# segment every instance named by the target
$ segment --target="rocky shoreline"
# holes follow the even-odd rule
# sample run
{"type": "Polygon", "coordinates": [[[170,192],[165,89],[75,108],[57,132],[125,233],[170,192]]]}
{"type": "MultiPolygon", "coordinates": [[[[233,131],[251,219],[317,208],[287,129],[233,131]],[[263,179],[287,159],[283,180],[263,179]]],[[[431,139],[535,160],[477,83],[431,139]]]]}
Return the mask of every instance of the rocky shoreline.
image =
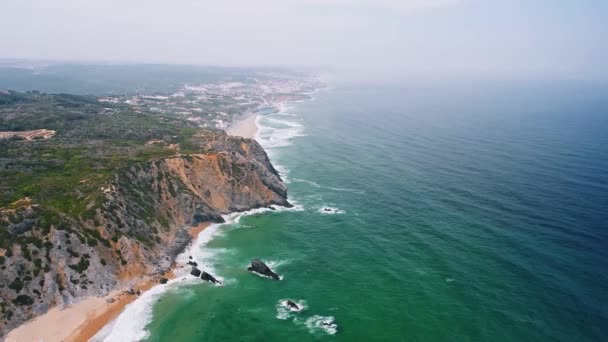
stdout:
{"type": "MultiPolygon", "coordinates": [[[[223,222],[222,215],[275,205],[289,206],[286,188],[261,146],[254,140],[219,134],[199,136],[201,153],[174,156],[144,164],[136,165],[115,176],[113,181],[101,190],[105,199],[105,206],[98,211],[94,222],[83,222],[79,224],[95,226],[101,236],[112,236],[107,229],[121,224],[130,226],[135,236],[148,236],[155,231],[155,238],[159,243],[147,244],[123,235],[105,244],[88,245],[86,238],[82,243],[75,233],[66,233],[52,225],[47,238],[53,245],[47,253],[52,260],[65,260],[55,264],[48,273],[42,275],[45,281],[31,280],[20,289],[21,294],[45,294],[44,306],[39,302],[24,306],[14,305],[15,315],[1,328],[5,332],[30,318],[42,315],[52,307],[65,308],[87,297],[103,297],[143,276],[154,278],[152,284],[161,282],[162,276],[171,267],[176,256],[181,253],[193,239],[187,228],[203,222],[223,222]],[[151,226],[142,215],[154,210],[160,219],[151,226]],[[85,279],[87,286],[79,286],[81,281],[75,282],[69,279],[85,279]],[[62,267],[75,264],[83,267],[62,267]]],[[[23,265],[25,257],[22,251],[15,250],[4,265],[23,265]]],[[[36,220],[36,208],[20,207],[21,212],[32,212],[25,220],[36,220]]],[[[211,275],[207,275],[206,280],[216,279],[211,275]]],[[[4,272],[3,276],[11,276],[9,272],[4,272]]],[[[39,337],[47,337],[41,331],[39,337]]]]}

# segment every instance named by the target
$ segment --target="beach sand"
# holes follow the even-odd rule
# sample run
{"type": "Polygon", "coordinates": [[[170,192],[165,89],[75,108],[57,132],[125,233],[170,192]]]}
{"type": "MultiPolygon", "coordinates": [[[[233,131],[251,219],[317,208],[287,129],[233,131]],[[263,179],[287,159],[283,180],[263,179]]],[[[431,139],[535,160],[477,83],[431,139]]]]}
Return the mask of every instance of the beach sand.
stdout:
{"type": "Polygon", "coordinates": [[[257,131],[257,127],[256,122],[258,114],[254,114],[247,116],[241,120],[234,122],[227,130],[227,134],[235,136],[242,136],[240,137],[255,139],[257,131]]]}
{"type": "MultiPolygon", "coordinates": [[[[113,291],[106,297],[86,297],[64,309],[52,308],[46,313],[12,330],[6,337],[5,342],[43,341],[47,342],[72,341],[76,342],[87,341],[109,323],[119,316],[126,306],[139,297],[135,294],[131,294],[125,291],[131,290],[144,292],[156,285],[160,277],[142,277],[136,285],[113,291]]],[[[194,238],[211,223],[205,222],[191,228],[189,232],[194,238]]],[[[171,279],[175,278],[172,269],[163,275],[164,278],[171,279]]]]}

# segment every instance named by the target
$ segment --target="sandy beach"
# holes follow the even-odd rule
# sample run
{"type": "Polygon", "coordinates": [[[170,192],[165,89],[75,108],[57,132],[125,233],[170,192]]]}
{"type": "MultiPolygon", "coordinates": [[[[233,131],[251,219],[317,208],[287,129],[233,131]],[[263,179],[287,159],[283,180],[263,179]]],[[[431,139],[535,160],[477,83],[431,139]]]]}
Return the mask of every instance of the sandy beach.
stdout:
{"type": "MultiPolygon", "coordinates": [[[[52,308],[46,313],[18,327],[7,334],[5,341],[10,342],[40,341],[49,342],[72,341],[76,342],[87,341],[109,323],[119,316],[126,306],[138,298],[137,291],[144,292],[158,283],[160,277],[144,277],[133,282],[135,285],[116,290],[104,297],[86,297],[64,309],[52,308]],[[134,292],[129,292],[132,288],[134,292]]],[[[193,239],[210,224],[206,222],[193,227],[189,231],[193,239]]],[[[174,279],[173,270],[169,270],[162,277],[169,279],[174,279]]],[[[179,266],[175,265],[173,269],[179,266]]]]}
{"type": "Polygon", "coordinates": [[[242,136],[240,137],[255,139],[257,131],[257,127],[256,122],[258,114],[252,114],[247,116],[241,120],[234,122],[227,130],[227,134],[235,136],[242,136]]]}

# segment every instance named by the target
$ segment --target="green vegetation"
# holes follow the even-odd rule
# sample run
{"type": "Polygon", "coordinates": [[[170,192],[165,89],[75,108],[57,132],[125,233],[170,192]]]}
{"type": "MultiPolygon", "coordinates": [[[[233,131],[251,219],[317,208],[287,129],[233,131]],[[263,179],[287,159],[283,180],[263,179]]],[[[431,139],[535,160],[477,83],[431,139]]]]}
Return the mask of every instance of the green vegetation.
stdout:
{"type": "Polygon", "coordinates": [[[32,298],[26,295],[18,295],[12,302],[16,305],[32,305],[34,302],[32,298]]]}
{"type": "MultiPolygon", "coordinates": [[[[35,92],[23,93],[0,93],[0,131],[23,131],[39,129],[56,130],[56,135],[49,139],[40,139],[29,141],[17,139],[0,139],[0,207],[6,207],[25,197],[29,197],[36,203],[42,204],[46,211],[40,221],[46,227],[57,223],[57,213],[63,213],[74,218],[95,219],[96,209],[100,208],[103,198],[100,189],[116,172],[129,166],[176,154],[169,144],[180,144],[184,152],[194,152],[198,149],[192,139],[198,129],[187,121],[146,112],[138,112],[125,105],[102,103],[91,97],[63,94],[50,95],[35,92]],[[161,143],[145,144],[151,140],[161,140],[161,143]]],[[[103,243],[97,236],[90,236],[96,240],[103,243]]]]}
{"type": "MultiPolygon", "coordinates": [[[[6,259],[16,255],[23,258],[22,267],[27,273],[21,273],[6,286],[19,294],[34,278],[51,271],[51,249],[55,246],[48,240],[51,227],[62,232],[71,259],[67,267],[82,275],[90,266],[89,257],[79,245],[110,248],[123,234],[135,238],[145,246],[156,243],[157,224],[162,218],[162,226],[168,226],[167,219],[158,214],[146,197],[145,185],[136,185],[121,175],[129,174],[132,178],[137,177],[137,172],[148,171],[149,163],[178,153],[175,146],[180,146],[180,153],[198,152],[201,141],[198,128],[191,123],[181,119],[143,111],[131,106],[98,102],[94,97],[59,94],[0,92],[0,131],[55,130],[52,138],[32,140],[0,137],[0,207],[4,210],[0,218],[0,248],[7,250],[0,260],[0,266],[5,267],[6,259]],[[106,199],[111,192],[109,184],[119,186],[132,205],[126,210],[120,203],[106,199]],[[120,214],[124,210],[145,222],[148,227],[133,229],[132,222],[125,222],[128,218],[120,214]]],[[[27,296],[20,296],[12,302],[18,305],[30,305],[32,300],[27,296]]],[[[117,262],[124,265],[128,262],[118,253],[117,262]]],[[[170,185],[171,192],[178,190],[170,185]]],[[[107,265],[107,261],[102,259],[102,265],[107,265]]]]}
{"type": "Polygon", "coordinates": [[[89,259],[83,258],[79,259],[81,260],[76,264],[70,265],[67,266],[70,268],[81,274],[82,273],[87,270],[90,264],[88,260],[89,259]]]}
{"type": "Polygon", "coordinates": [[[16,292],[20,292],[23,287],[23,283],[20,278],[16,277],[8,286],[9,288],[15,290],[16,292]]]}

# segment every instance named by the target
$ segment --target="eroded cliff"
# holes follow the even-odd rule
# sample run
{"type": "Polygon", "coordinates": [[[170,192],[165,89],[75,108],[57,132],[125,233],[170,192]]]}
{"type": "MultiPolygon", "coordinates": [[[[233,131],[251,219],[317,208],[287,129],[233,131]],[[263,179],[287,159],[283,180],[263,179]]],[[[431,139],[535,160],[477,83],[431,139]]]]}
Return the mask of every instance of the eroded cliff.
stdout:
{"type": "Polygon", "coordinates": [[[0,330],[5,333],[25,321],[57,305],[62,306],[82,296],[103,295],[132,279],[145,275],[160,275],[170,267],[174,258],[191,240],[187,228],[205,221],[222,222],[222,214],[277,204],[288,206],[286,188],[261,146],[253,140],[206,132],[193,137],[198,153],[181,154],[135,163],[119,170],[93,195],[88,194],[84,197],[82,214],[76,217],[46,207],[26,197],[0,210],[0,225],[10,234],[11,243],[0,249],[0,283],[1,313],[0,330]]]}

